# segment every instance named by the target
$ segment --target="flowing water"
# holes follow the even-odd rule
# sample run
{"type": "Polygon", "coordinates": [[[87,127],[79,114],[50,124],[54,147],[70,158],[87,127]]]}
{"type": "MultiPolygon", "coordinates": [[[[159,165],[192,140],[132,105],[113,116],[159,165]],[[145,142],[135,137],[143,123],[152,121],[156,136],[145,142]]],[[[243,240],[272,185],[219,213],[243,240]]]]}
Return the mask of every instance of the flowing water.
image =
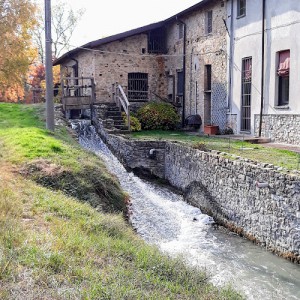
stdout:
{"type": "Polygon", "coordinates": [[[161,250],[173,256],[180,255],[190,264],[206,269],[210,277],[211,282],[219,286],[230,283],[248,299],[259,299],[263,300],[270,299],[300,299],[300,266],[275,256],[246,240],[228,232],[214,227],[212,218],[204,214],[197,208],[191,206],[184,202],[182,197],[166,188],[145,181],[126,171],[119,161],[113,155],[95,132],[92,126],[81,132],[80,141],[82,146],[96,153],[105,163],[108,169],[117,176],[123,189],[129,193],[132,203],[130,221],[140,236],[148,243],[157,245],[161,250]]]}

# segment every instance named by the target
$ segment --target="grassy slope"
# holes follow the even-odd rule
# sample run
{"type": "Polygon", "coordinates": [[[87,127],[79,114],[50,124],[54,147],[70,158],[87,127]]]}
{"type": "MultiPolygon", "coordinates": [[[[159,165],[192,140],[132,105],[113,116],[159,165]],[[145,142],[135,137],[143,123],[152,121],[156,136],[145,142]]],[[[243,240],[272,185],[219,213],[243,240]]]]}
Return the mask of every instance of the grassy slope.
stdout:
{"type": "Polygon", "coordinates": [[[123,201],[125,197],[115,179],[109,175],[103,165],[95,156],[80,149],[63,128],[57,129],[54,136],[45,130],[36,115],[36,108],[9,104],[0,104],[0,299],[241,299],[229,289],[218,290],[205,282],[206,275],[198,271],[187,269],[182,262],[169,259],[159,253],[155,248],[145,245],[134,233],[124,220],[122,216],[123,201]],[[87,200],[81,194],[70,191],[72,184],[65,178],[71,176],[93,199],[92,204],[115,213],[98,212],[88,204],[78,200],[87,200]],[[90,178],[85,170],[87,166],[93,169],[92,175],[101,179],[89,185],[90,178]],[[93,191],[93,185],[97,186],[97,192],[93,191]]]}
{"type": "Polygon", "coordinates": [[[226,139],[202,136],[195,136],[187,134],[183,132],[177,131],[172,132],[168,131],[144,131],[138,132],[132,134],[133,137],[141,139],[157,139],[178,141],[187,143],[195,146],[198,143],[204,143],[208,149],[221,151],[264,163],[272,164],[292,170],[299,168],[300,157],[297,153],[290,151],[278,149],[264,147],[260,145],[256,145],[245,142],[230,139],[230,136],[226,139]]]}

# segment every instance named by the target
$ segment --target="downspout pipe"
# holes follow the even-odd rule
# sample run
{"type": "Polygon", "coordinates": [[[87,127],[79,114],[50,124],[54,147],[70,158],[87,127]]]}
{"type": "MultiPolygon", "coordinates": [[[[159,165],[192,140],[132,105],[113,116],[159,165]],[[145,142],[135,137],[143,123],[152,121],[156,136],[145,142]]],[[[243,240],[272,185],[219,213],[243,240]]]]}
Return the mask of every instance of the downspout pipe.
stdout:
{"type": "Polygon", "coordinates": [[[264,86],[265,86],[264,82],[265,76],[264,77],[265,63],[265,23],[266,5],[266,1],[264,0],[262,0],[262,58],[261,77],[261,103],[260,110],[259,129],[259,137],[261,137],[262,133],[262,121],[263,117],[264,99],[264,86]]]}
{"type": "Polygon", "coordinates": [[[231,0],[231,4],[230,21],[230,31],[229,35],[230,43],[229,56],[230,54],[229,61],[229,82],[228,101],[227,105],[230,113],[232,112],[232,91],[233,73],[233,69],[234,49],[234,15],[233,17],[234,11],[234,0],[231,0]]]}
{"type": "Polygon", "coordinates": [[[183,89],[182,110],[182,127],[184,127],[185,123],[185,108],[186,90],[186,23],[176,17],[177,22],[182,24],[183,26],[184,31],[183,34],[183,88],[184,90],[183,89]]]}

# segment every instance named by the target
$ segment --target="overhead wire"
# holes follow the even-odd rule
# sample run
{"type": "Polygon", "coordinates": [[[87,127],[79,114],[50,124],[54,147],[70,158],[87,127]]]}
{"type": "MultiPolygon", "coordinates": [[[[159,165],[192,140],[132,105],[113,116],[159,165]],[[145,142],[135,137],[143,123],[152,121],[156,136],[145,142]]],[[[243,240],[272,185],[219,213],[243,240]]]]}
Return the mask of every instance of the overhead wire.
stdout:
{"type": "MultiPolygon", "coordinates": [[[[266,32],[278,29],[287,27],[293,25],[300,24],[300,20],[297,20],[295,21],[280,25],[268,28],[265,29],[265,33],[266,32]]],[[[238,41],[246,37],[257,35],[263,34],[262,33],[262,31],[257,31],[252,33],[251,33],[238,37],[234,38],[235,41],[238,41]]]]}
{"type": "MultiPolygon", "coordinates": [[[[136,57],[183,57],[184,55],[183,53],[175,54],[143,54],[123,52],[109,51],[108,50],[94,49],[80,46],[78,47],[68,44],[61,43],[59,42],[60,45],[67,46],[73,48],[79,49],[96,53],[109,54],[136,57]]],[[[216,54],[220,54],[224,53],[227,58],[231,59],[229,53],[228,55],[227,50],[221,49],[220,50],[203,52],[199,52],[187,53],[186,56],[193,55],[203,55],[216,54]]],[[[300,24],[300,20],[295,21],[265,29],[266,32],[298,24],[300,24]]],[[[262,34],[262,31],[258,31],[249,34],[234,38],[234,41],[237,42],[242,39],[251,36],[262,34]]],[[[251,86],[256,90],[259,95],[261,95],[261,92],[257,86],[252,82],[251,81],[251,86]]],[[[242,71],[234,61],[233,63],[233,67],[242,75],[242,71]]],[[[272,106],[268,105],[272,108],[272,106]]]]}
{"type": "MultiPolygon", "coordinates": [[[[78,47],[75,49],[80,49],[86,51],[94,52],[95,53],[110,54],[127,56],[136,57],[183,57],[183,54],[142,54],[132,53],[120,52],[110,51],[98,49],[94,49],[83,47],[78,47]]],[[[197,55],[203,56],[201,55],[217,54],[221,54],[223,53],[229,59],[229,55],[226,50],[222,49],[219,50],[203,52],[199,52],[187,53],[186,56],[195,55],[199,56],[197,55]]],[[[235,62],[234,64],[234,68],[242,75],[242,71],[235,62]]],[[[253,82],[251,84],[256,91],[260,94],[262,94],[261,93],[257,87],[255,86],[253,82]]],[[[71,47],[75,47],[75,46],[63,44],[64,43],[58,43],[60,44],[71,47]]]]}

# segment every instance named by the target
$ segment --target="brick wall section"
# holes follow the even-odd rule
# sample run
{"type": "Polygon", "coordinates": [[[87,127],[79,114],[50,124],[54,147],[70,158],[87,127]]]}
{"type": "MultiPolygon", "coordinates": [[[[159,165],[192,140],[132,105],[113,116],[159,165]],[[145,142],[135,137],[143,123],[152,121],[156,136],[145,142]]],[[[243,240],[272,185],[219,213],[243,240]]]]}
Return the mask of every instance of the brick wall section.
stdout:
{"type": "MultiPolygon", "coordinates": [[[[300,137],[300,115],[263,115],[262,132],[262,136],[270,138],[275,142],[299,145],[300,137]]],[[[258,135],[259,129],[259,121],[260,119],[258,115],[255,115],[255,134],[258,135]]]]}

